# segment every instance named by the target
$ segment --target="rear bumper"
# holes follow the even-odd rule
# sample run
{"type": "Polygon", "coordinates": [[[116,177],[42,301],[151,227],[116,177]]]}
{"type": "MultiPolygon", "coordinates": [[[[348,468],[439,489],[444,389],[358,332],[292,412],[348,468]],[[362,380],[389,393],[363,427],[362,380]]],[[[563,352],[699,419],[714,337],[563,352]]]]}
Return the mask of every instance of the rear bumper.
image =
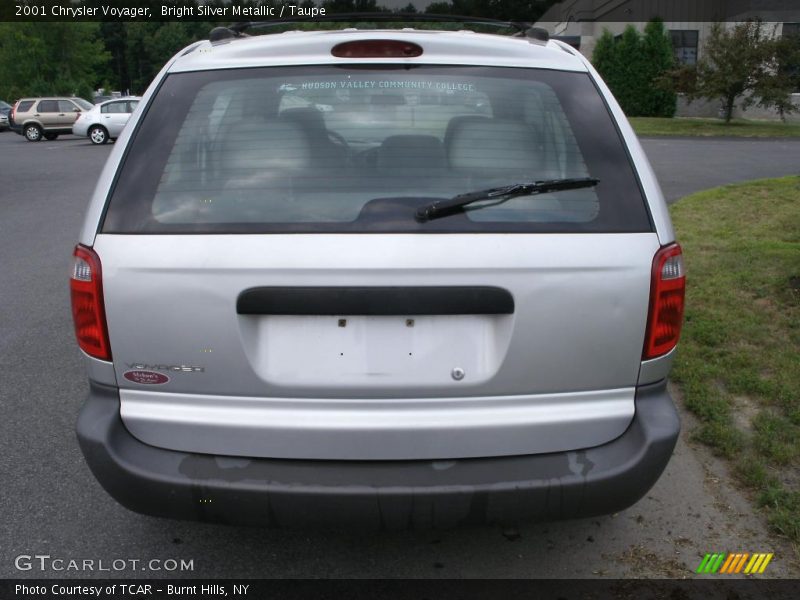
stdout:
{"type": "Polygon", "coordinates": [[[385,529],[444,527],[473,523],[499,523],[522,519],[551,519],[581,517],[616,512],[637,502],[656,482],[670,458],[679,432],[679,420],[665,381],[637,389],[635,417],[625,433],[610,443],[578,451],[522,456],[436,461],[338,461],[234,458],[173,451],[146,445],[132,436],[121,422],[118,389],[94,383],[78,417],[77,433],[81,448],[93,473],[110,495],[131,510],[156,516],[207,521],[292,527],[307,526],[356,526],[385,529]]]}
{"type": "Polygon", "coordinates": [[[79,121],[75,123],[72,127],[71,132],[74,135],[81,137],[87,137],[88,134],[89,124],[88,122],[84,124],[84,123],[79,121]]]}

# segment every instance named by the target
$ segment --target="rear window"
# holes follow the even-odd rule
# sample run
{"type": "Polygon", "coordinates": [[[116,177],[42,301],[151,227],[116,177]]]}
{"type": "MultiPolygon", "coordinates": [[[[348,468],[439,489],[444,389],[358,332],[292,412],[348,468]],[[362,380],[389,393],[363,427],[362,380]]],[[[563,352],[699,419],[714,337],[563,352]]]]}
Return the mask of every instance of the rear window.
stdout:
{"type": "Polygon", "coordinates": [[[410,232],[638,232],[651,230],[648,214],[628,157],[606,106],[587,74],[534,69],[442,66],[382,67],[280,67],[173,74],[164,81],[135,134],[112,193],[101,231],[108,233],[410,232]],[[589,176],[601,180],[596,187],[482,202],[454,215],[419,224],[414,217],[417,207],[464,193],[517,183],[589,176]]]}
{"type": "Polygon", "coordinates": [[[72,101],[76,103],[82,110],[90,110],[92,109],[94,105],[86,100],[85,100],[81,98],[72,98],[72,101]]]}
{"type": "Polygon", "coordinates": [[[28,112],[33,105],[35,101],[20,101],[17,108],[16,112],[22,113],[27,112],[28,112]]]}

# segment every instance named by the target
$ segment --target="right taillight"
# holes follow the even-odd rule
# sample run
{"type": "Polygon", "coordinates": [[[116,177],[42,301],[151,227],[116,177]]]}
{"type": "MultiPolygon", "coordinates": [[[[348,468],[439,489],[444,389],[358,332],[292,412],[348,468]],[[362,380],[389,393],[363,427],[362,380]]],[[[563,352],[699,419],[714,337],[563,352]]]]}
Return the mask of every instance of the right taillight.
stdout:
{"type": "Polygon", "coordinates": [[[643,352],[643,359],[651,359],[664,355],[674,348],[679,340],[683,316],[686,277],[681,248],[676,242],[662,248],[657,252],[653,260],[651,279],[649,309],[645,341],[643,352]]]}
{"type": "Polygon", "coordinates": [[[103,302],[101,264],[98,256],[92,249],[78,244],[73,252],[74,260],[70,283],[72,312],[76,336],[79,345],[82,350],[91,356],[103,360],[111,360],[111,355],[103,302]]]}

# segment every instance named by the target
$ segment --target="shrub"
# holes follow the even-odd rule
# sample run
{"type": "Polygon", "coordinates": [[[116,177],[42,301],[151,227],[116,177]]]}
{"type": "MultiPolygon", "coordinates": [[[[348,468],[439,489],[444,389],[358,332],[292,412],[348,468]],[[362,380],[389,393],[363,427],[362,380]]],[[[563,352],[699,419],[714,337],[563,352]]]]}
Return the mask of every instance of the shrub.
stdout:
{"type": "Polygon", "coordinates": [[[671,42],[661,21],[655,18],[646,27],[644,36],[630,24],[619,38],[615,39],[609,31],[605,30],[597,43],[592,58],[592,62],[605,81],[628,116],[646,116],[669,117],[674,116],[676,105],[676,95],[672,87],[664,87],[665,76],[674,67],[674,61],[671,42]]]}

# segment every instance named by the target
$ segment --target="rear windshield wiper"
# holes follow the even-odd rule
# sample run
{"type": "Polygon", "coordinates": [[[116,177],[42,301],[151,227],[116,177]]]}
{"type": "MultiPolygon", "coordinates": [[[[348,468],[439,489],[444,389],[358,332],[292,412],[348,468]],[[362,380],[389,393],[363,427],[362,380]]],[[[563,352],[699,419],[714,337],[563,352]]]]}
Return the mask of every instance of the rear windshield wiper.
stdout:
{"type": "Polygon", "coordinates": [[[525,183],[517,183],[506,186],[492,188],[458,195],[448,199],[436,201],[418,208],[415,216],[417,221],[424,222],[451,214],[463,207],[473,203],[488,200],[496,200],[496,202],[485,206],[492,206],[518,196],[531,195],[574,189],[593,187],[599,183],[598,179],[587,177],[583,178],[570,178],[538,181],[525,183]]]}

